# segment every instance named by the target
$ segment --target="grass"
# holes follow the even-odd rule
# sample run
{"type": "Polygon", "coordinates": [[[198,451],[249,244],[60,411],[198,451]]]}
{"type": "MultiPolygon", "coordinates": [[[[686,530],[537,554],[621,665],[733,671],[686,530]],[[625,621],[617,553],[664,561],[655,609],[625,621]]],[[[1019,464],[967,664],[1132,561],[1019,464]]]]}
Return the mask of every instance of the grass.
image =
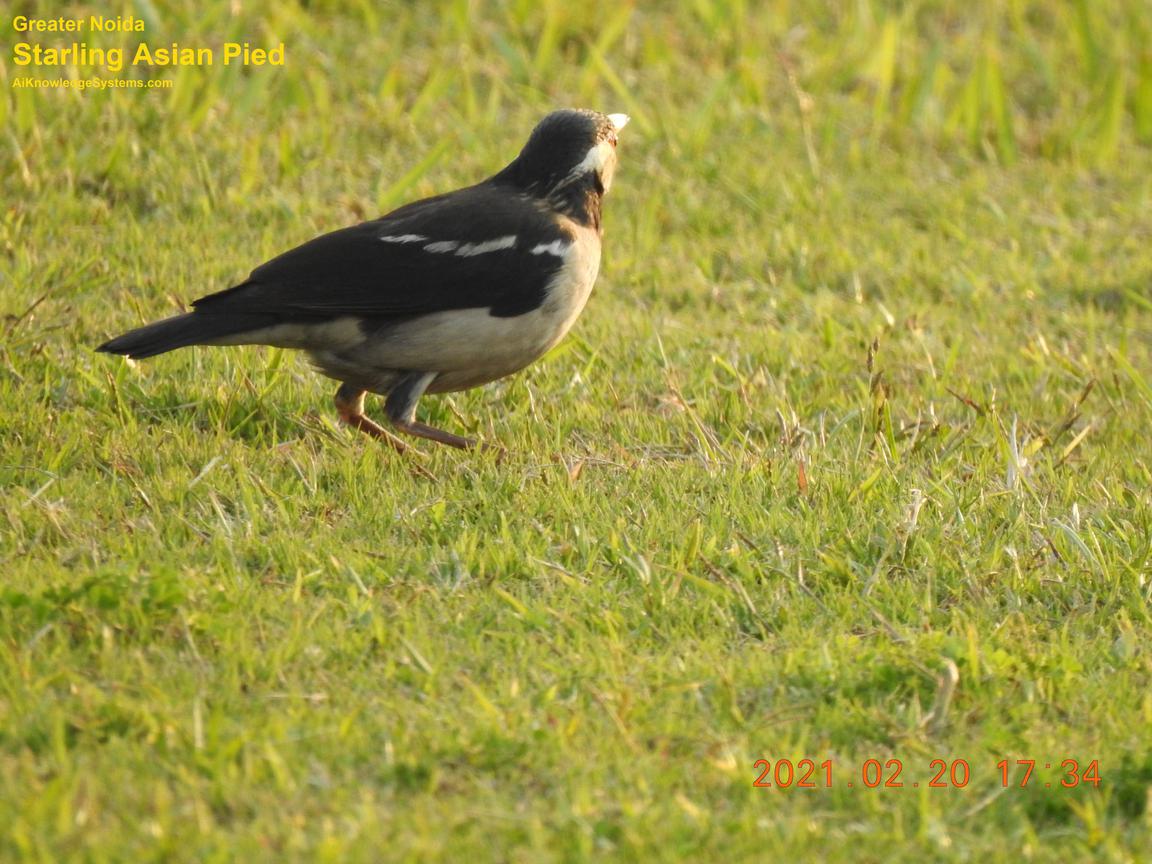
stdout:
{"type": "Polygon", "coordinates": [[[0,855],[11,860],[756,860],[784,856],[815,860],[1146,860],[1152,815],[1152,510],[1148,428],[1152,416],[1151,69],[1145,8],[1140,2],[1031,2],[580,4],[155,4],[140,0],[150,39],[211,45],[236,37],[288,45],[284,69],[157,69],[170,91],[19,91],[6,42],[0,66],[0,269],[3,532],[0,555],[0,855]],[[546,109],[574,104],[632,113],[607,214],[607,251],[597,292],[569,341],[525,374],[484,389],[422,403],[424,419],[505,444],[508,459],[425,448],[432,483],[385,449],[334,425],[329,383],[288,352],[200,348],[133,365],[91,352],[105,338],[242,278],[255,263],[311,236],[499,169],[546,109]],[[834,789],[753,788],[756,759],[833,760],[834,789]],[[904,788],[861,788],[865,760],[902,760],[904,788]],[[1099,760],[1100,785],[1059,788],[1058,762],[1099,760]],[[934,758],[971,764],[966,788],[927,788],[934,758]],[[1000,759],[1040,761],[1029,788],[1002,787],[1000,759]]]}

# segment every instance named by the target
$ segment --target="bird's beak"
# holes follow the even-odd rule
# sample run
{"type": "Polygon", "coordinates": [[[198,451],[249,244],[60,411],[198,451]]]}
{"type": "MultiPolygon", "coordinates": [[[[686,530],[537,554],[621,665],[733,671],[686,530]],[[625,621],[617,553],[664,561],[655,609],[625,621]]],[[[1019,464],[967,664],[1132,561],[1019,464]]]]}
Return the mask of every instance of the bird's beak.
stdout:
{"type": "Polygon", "coordinates": [[[628,115],[620,113],[606,115],[617,131],[621,130],[629,123],[630,119],[628,115]]]}

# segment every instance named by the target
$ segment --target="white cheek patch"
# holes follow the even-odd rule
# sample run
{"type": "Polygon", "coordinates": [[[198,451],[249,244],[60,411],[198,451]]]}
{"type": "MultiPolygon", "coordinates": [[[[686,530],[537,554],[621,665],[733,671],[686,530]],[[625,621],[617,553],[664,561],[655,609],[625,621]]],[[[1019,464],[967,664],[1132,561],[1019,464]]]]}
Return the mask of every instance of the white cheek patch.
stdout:
{"type": "Polygon", "coordinates": [[[608,140],[604,140],[591,147],[581,162],[574,167],[567,177],[560,185],[561,187],[589,173],[594,173],[599,177],[606,193],[610,188],[616,164],[616,154],[614,145],[608,140]]]}
{"type": "Polygon", "coordinates": [[[609,192],[611,188],[616,166],[616,158],[614,150],[600,173],[601,182],[605,193],[609,192]]]}
{"type": "Polygon", "coordinates": [[[435,253],[450,253],[456,251],[460,244],[456,241],[437,241],[424,246],[424,251],[435,253]]]}
{"type": "Polygon", "coordinates": [[[565,257],[570,245],[559,239],[547,244],[538,244],[530,250],[531,254],[536,255],[547,254],[562,258],[565,257]]]}
{"type": "Polygon", "coordinates": [[[600,173],[604,167],[611,159],[614,153],[613,145],[609,141],[604,140],[591,147],[583,160],[573,169],[570,176],[577,176],[592,171],[600,173]]]}
{"type": "Polygon", "coordinates": [[[401,235],[387,235],[379,237],[383,242],[392,243],[406,243],[421,242],[428,239],[426,236],[417,234],[405,234],[401,235]]]}

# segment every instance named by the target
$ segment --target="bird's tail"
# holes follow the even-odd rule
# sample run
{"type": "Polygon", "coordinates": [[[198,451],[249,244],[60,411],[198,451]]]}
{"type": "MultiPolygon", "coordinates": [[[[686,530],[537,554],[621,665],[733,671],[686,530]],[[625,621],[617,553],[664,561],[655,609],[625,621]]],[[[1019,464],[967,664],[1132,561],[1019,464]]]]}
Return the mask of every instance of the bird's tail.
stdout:
{"type": "Polygon", "coordinates": [[[168,318],[136,329],[103,343],[96,350],[102,352],[123,355],[136,359],[154,356],[179,348],[199,344],[211,344],[222,338],[236,334],[251,327],[251,322],[231,316],[218,316],[192,312],[168,318]]]}

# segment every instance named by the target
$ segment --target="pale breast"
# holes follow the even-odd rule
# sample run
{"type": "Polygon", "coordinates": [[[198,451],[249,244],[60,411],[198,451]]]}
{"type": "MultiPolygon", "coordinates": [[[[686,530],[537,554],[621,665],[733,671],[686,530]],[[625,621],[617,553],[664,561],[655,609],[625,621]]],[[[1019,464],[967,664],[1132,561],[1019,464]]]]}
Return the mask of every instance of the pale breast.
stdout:
{"type": "Polygon", "coordinates": [[[564,264],[552,281],[540,310],[554,328],[554,337],[545,350],[551,348],[565,336],[585,306],[597,277],[601,254],[601,245],[596,231],[592,228],[572,225],[574,241],[563,250],[564,264]]]}

